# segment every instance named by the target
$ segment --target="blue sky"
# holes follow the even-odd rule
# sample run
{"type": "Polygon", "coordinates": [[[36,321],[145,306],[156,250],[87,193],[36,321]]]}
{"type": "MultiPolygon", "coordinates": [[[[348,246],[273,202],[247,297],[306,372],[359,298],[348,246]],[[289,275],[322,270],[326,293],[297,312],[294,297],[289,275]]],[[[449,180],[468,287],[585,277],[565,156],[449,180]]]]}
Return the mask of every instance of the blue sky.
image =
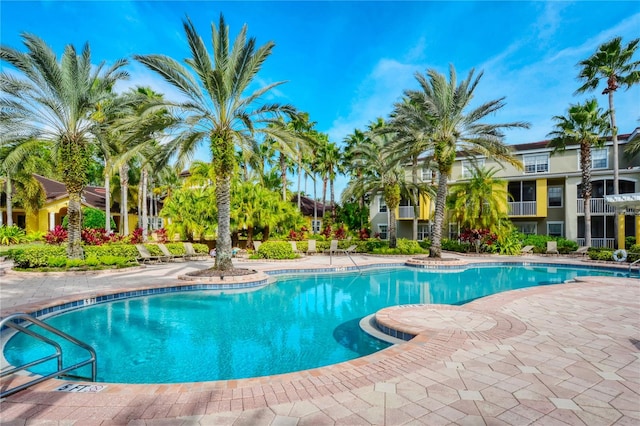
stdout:
{"type": "MultiPolygon", "coordinates": [[[[39,2],[3,0],[0,4],[1,40],[3,44],[21,48],[20,32],[31,32],[44,39],[59,53],[69,42],[78,48],[89,41],[94,60],[110,62],[134,54],[163,53],[180,60],[189,55],[181,20],[188,14],[206,41],[210,40],[210,26],[223,13],[234,38],[244,23],[248,24],[248,34],[262,44],[270,40],[276,43],[275,49],[258,76],[259,84],[287,80],[267,100],[290,104],[309,113],[318,130],[328,133],[332,141],[339,142],[356,128],[362,129],[378,116],[386,117],[404,90],[416,87],[414,74],[432,67],[445,74],[451,62],[462,79],[473,68],[485,71],[476,93],[477,103],[506,96],[506,107],[489,120],[530,122],[532,128],[507,131],[506,142],[510,144],[543,140],[552,129],[552,115],[563,115],[570,104],[595,96],[604,109],[607,101],[600,89],[588,95],[573,96],[577,86],[578,62],[590,56],[601,43],[619,35],[625,44],[640,36],[640,2],[526,2],[402,1],[394,2],[296,1],[215,2],[209,1],[45,1],[39,2]]],[[[640,124],[640,87],[615,93],[619,132],[628,133],[640,124]]],[[[150,85],[170,98],[178,96],[177,92],[139,64],[132,62],[128,69],[133,77],[128,85],[150,85]]],[[[345,179],[339,179],[338,192],[345,184],[345,179]]]]}

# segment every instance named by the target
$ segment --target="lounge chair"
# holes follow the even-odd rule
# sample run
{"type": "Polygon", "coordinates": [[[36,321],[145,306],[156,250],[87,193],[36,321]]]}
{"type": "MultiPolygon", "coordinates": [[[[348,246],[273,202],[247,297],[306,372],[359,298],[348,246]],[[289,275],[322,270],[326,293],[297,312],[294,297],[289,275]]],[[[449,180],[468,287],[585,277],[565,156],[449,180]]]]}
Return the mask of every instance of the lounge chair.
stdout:
{"type": "Polygon", "coordinates": [[[193,258],[195,258],[199,256],[196,252],[194,248],[192,243],[188,242],[184,242],[183,244],[185,249],[185,256],[184,254],[185,259],[189,260],[193,258]]]}
{"type": "Polygon", "coordinates": [[[254,251],[256,252],[258,251],[260,246],[263,243],[260,241],[253,241],[253,243],[254,251]]]}
{"type": "Polygon", "coordinates": [[[298,250],[297,246],[297,242],[295,241],[291,241],[289,242],[291,246],[294,253],[298,254],[302,253],[298,250]]]}
{"type": "Polygon", "coordinates": [[[559,252],[557,246],[557,241],[548,241],[547,244],[547,248],[546,253],[549,254],[554,254],[559,255],[559,252]]]}
{"type": "Polygon", "coordinates": [[[588,246],[581,246],[583,247],[579,247],[576,251],[573,251],[569,254],[581,256],[586,256],[588,251],[590,247],[588,246]]]}
{"type": "Polygon", "coordinates": [[[164,261],[168,259],[165,255],[159,256],[152,255],[146,247],[142,244],[135,244],[136,248],[140,256],[136,259],[142,263],[148,263],[152,261],[160,262],[164,261]]]}
{"type": "Polygon", "coordinates": [[[354,253],[357,248],[357,245],[352,245],[346,249],[338,249],[336,252],[345,254],[354,253]]]}
{"type": "Polygon", "coordinates": [[[315,240],[311,239],[313,240],[308,240],[308,246],[306,254],[308,255],[315,254],[317,253],[316,244],[316,240],[315,240]]]}
{"type": "Polygon", "coordinates": [[[184,256],[171,253],[167,247],[162,243],[158,243],[157,245],[167,259],[171,260],[172,259],[180,258],[184,257],[184,256]]]}
{"type": "Polygon", "coordinates": [[[532,254],[534,246],[532,245],[527,245],[521,249],[521,254],[532,254]]]}
{"type": "Polygon", "coordinates": [[[338,240],[332,240],[330,244],[330,248],[328,250],[324,250],[324,253],[328,253],[327,252],[331,255],[332,255],[338,252],[338,240]]]}

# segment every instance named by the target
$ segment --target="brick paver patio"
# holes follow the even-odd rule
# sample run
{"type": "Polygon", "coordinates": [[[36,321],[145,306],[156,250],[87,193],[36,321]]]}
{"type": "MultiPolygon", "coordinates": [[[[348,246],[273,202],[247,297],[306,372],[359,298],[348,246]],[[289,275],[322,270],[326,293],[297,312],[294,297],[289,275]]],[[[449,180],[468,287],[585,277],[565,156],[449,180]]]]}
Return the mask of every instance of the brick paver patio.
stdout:
{"type": "MultiPolygon", "coordinates": [[[[390,327],[417,335],[413,340],[356,360],[322,368],[269,377],[214,382],[161,385],[132,385],[110,384],[99,393],[69,393],[53,391],[65,382],[52,379],[0,401],[0,420],[3,425],[44,424],[113,425],[118,424],[285,425],[508,424],[581,425],[640,424],[640,279],[589,277],[574,283],[521,289],[486,297],[463,306],[415,305],[388,308],[378,313],[378,319],[390,327]]],[[[0,302],[3,316],[10,312],[27,311],[62,300],[119,289],[132,289],[151,285],[166,286],[177,281],[177,275],[211,265],[209,261],[156,265],[140,270],[104,275],[31,276],[8,274],[1,277],[0,302]]],[[[329,257],[320,255],[292,263],[250,263],[252,269],[266,270],[328,267],[329,257]]],[[[355,256],[356,263],[398,263],[405,259],[355,256]]],[[[528,256],[526,262],[576,262],[569,259],[528,256]]],[[[351,263],[345,258],[333,258],[333,266],[346,267],[351,263]]],[[[504,258],[481,258],[468,261],[500,260],[504,258]]]]}

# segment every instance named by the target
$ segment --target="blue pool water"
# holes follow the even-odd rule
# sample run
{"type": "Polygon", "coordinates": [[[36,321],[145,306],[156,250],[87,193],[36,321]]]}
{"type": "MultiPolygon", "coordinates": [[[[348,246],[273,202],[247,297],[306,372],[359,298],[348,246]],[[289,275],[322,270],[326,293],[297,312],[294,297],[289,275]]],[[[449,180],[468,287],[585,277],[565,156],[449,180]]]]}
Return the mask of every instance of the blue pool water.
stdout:
{"type": "MultiPolygon", "coordinates": [[[[437,272],[405,267],[364,271],[361,275],[356,273],[299,275],[295,277],[280,277],[276,283],[257,290],[243,293],[187,292],[128,299],[91,306],[49,318],[46,322],[92,345],[98,354],[98,381],[129,383],[169,383],[243,378],[277,374],[324,366],[364,356],[389,346],[361,331],[358,324],[361,318],[388,306],[419,303],[462,304],[480,297],[508,290],[538,285],[561,283],[580,275],[611,275],[615,273],[602,270],[510,266],[470,268],[460,271],[437,272]]],[[[49,354],[52,350],[22,333],[10,339],[4,350],[5,358],[15,365],[49,354]]],[[[87,357],[85,351],[68,348],[65,352],[65,366],[87,357]]],[[[51,372],[53,363],[31,370],[37,373],[51,372]]],[[[79,372],[89,375],[88,366],[79,372]]]]}

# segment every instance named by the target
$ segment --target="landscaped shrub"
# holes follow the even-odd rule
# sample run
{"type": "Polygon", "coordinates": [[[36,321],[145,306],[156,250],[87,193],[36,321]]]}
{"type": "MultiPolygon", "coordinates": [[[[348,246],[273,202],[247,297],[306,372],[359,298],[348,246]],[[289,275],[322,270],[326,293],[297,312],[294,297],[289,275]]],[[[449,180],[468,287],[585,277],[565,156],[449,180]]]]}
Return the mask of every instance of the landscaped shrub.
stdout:
{"type": "Polygon", "coordinates": [[[166,243],[168,240],[167,231],[165,228],[161,228],[153,232],[157,233],[156,234],[157,240],[159,243],[166,243]]]}
{"type": "Polygon", "coordinates": [[[640,244],[633,244],[635,245],[630,245],[628,250],[627,251],[628,253],[627,262],[633,262],[639,259],[640,259],[640,244]]]}
{"type": "Polygon", "coordinates": [[[171,254],[178,256],[180,256],[186,254],[186,250],[183,243],[167,243],[165,245],[171,254]]]}
{"type": "Polygon", "coordinates": [[[26,241],[26,234],[24,230],[15,225],[9,226],[3,225],[5,226],[0,226],[0,245],[5,245],[18,244],[26,241]]]}
{"type": "Polygon", "coordinates": [[[67,231],[64,227],[60,225],[56,225],[53,230],[48,231],[48,232],[44,237],[45,243],[53,245],[59,245],[66,241],[67,241],[68,235],[67,231]]]}
{"type": "Polygon", "coordinates": [[[461,253],[465,253],[469,252],[471,247],[469,243],[461,243],[456,240],[454,240],[443,238],[441,242],[441,249],[447,251],[452,251],[461,253]]]}
{"type": "Polygon", "coordinates": [[[85,246],[84,249],[86,258],[93,257],[97,258],[102,262],[104,257],[109,256],[113,256],[125,258],[128,262],[134,262],[139,255],[139,254],[135,246],[130,244],[116,243],[114,244],[107,244],[99,246],[85,246]]]}
{"type": "MultiPolygon", "coordinates": [[[[82,229],[97,229],[104,228],[106,220],[106,215],[104,211],[97,209],[89,207],[82,208],[82,229]]],[[[65,216],[62,221],[62,225],[66,230],[68,227],[68,216],[65,216]]],[[[115,221],[112,219],[110,220],[111,229],[116,229],[115,221]]]]}
{"type": "Polygon", "coordinates": [[[90,267],[95,267],[101,264],[100,260],[95,256],[89,256],[91,257],[87,257],[85,261],[86,265],[90,267]]]}
{"type": "Polygon", "coordinates": [[[29,242],[44,241],[44,237],[47,233],[43,231],[31,231],[27,233],[25,240],[27,242],[29,242]]]}
{"type": "Polygon", "coordinates": [[[269,259],[293,259],[297,257],[297,256],[293,251],[291,244],[285,241],[267,241],[260,245],[259,249],[257,252],[258,258],[269,259]]]}
{"type": "Polygon", "coordinates": [[[48,261],[50,257],[61,257],[66,259],[66,252],[64,247],[59,246],[43,245],[44,246],[26,248],[23,252],[15,255],[14,258],[14,265],[19,268],[35,268],[48,266],[48,261]]]}
{"type": "Polygon", "coordinates": [[[419,244],[423,249],[428,250],[430,249],[431,245],[431,240],[427,239],[425,239],[421,241],[420,240],[419,244]]]}
{"type": "MultiPolygon", "coordinates": [[[[636,245],[637,242],[635,236],[627,236],[625,239],[625,247],[631,248],[632,246],[636,245]]],[[[640,244],[639,242],[638,244],[640,244]]]]}
{"type": "Polygon", "coordinates": [[[548,241],[557,241],[557,244],[559,253],[564,254],[569,253],[578,249],[578,244],[575,242],[564,238],[560,238],[543,235],[527,235],[519,234],[523,236],[522,242],[522,246],[533,245],[533,253],[546,253],[548,241]]]}
{"type": "Polygon", "coordinates": [[[82,267],[86,265],[86,262],[82,259],[66,259],[66,268],[77,268],[82,267]]]}
{"type": "Polygon", "coordinates": [[[65,267],[67,263],[67,258],[63,256],[49,256],[46,262],[46,266],[52,267],[56,268],[65,267]]]}
{"type": "Polygon", "coordinates": [[[155,244],[144,244],[144,245],[148,250],[152,257],[153,256],[164,256],[164,255],[160,248],[155,244]]]}
{"type": "MultiPolygon", "coordinates": [[[[575,241],[568,240],[564,238],[558,238],[557,241],[558,249],[559,253],[564,254],[570,253],[577,250],[579,246],[578,245],[575,241]]],[[[546,252],[546,248],[545,246],[545,250],[546,252]]]]}
{"type": "Polygon", "coordinates": [[[592,260],[613,261],[613,250],[609,249],[604,249],[600,250],[590,250],[587,252],[587,256],[592,260]]]}
{"type": "Polygon", "coordinates": [[[503,235],[499,235],[498,238],[497,245],[496,243],[498,253],[502,255],[515,255],[520,254],[522,247],[521,245],[519,233],[514,229],[511,233],[503,235]]]}
{"type": "Polygon", "coordinates": [[[209,253],[209,249],[207,245],[206,244],[198,243],[193,243],[192,245],[194,249],[194,251],[198,254],[202,254],[206,255],[209,253]]]}
{"type": "Polygon", "coordinates": [[[417,241],[400,238],[397,241],[396,248],[383,247],[375,249],[373,252],[375,254],[388,254],[403,255],[420,254],[424,254],[425,250],[421,247],[417,241]]]}
{"type": "Polygon", "coordinates": [[[104,228],[87,228],[81,230],[81,237],[83,242],[88,245],[100,245],[105,244],[111,242],[117,242],[123,239],[119,234],[108,234],[104,228]]]}

